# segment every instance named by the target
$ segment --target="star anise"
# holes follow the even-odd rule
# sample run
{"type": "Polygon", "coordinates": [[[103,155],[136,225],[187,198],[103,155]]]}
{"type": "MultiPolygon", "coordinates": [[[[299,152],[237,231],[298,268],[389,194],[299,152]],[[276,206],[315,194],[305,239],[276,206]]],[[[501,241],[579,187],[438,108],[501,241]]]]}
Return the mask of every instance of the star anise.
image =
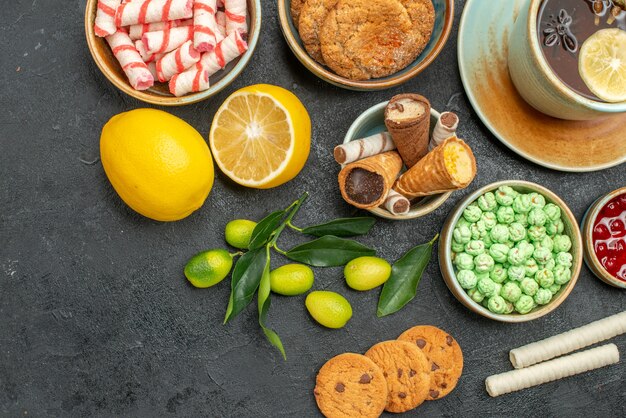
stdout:
{"type": "Polygon", "coordinates": [[[572,53],[576,52],[578,48],[578,42],[571,30],[572,18],[564,9],[561,9],[558,14],[557,18],[552,17],[551,21],[547,23],[547,28],[545,28],[543,32],[545,36],[544,43],[545,46],[550,47],[562,44],[566,50],[572,53]]]}

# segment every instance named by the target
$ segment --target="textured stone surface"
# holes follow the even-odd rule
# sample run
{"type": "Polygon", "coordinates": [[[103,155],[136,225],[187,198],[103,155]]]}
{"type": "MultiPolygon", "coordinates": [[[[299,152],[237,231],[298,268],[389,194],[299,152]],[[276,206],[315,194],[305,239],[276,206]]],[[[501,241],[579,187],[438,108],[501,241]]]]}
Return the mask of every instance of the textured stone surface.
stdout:
{"type": "MultiPolygon", "coordinates": [[[[273,83],[294,90],[311,112],[314,132],[311,158],[299,177],[284,187],[264,192],[239,188],[219,173],[215,187],[205,206],[190,218],[174,224],[157,223],[138,216],[122,203],[110,186],[97,159],[100,127],[114,114],[144,105],[121,94],[102,76],[89,55],[83,33],[84,0],[51,1],[19,0],[4,3],[0,17],[0,292],[0,416],[218,416],[223,417],[318,416],[312,391],[317,370],[329,358],[344,351],[363,352],[376,342],[394,337],[415,324],[436,324],[453,334],[465,351],[465,371],[456,390],[442,401],[424,403],[418,411],[425,416],[535,416],[626,416],[626,367],[622,364],[492,400],[483,389],[485,376],[511,369],[507,357],[509,349],[626,309],[626,293],[604,285],[584,268],[578,284],[562,307],[538,321],[517,325],[500,324],[475,315],[458,303],[443,284],[435,257],[426,272],[415,300],[397,315],[376,319],[377,291],[357,293],[344,286],[341,269],[317,269],[315,288],[339,291],[353,303],[354,317],[345,329],[334,331],[320,328],[307,316],[302,297],[274,297],[269,321],[283,338],[289,358],[286,363],[261,335],[252,306],[228,326],[221,325],[229,290],[226,282],[210,290],[196,290],[187,284],[181,272],[187,259],[201,249],[224,246],[222,230],[233,215],[257,219],[278,206],[285,206],[307,189],[312,195],[297,221],[300,225],[358,213],[341,200],[336,183],[337,167],[330,152],[362,110],[401,92],[418,92],[430,98],[435,109],[455,109],[462,118],[461,133],[476,151],[480,171],[472,189],[499,179],[524,179],[541,183],[562,196],[579,218],[598,195],[626,184],[625,166],[588,174],[566,174],[548,170],[522,160],[497,141],[477,119],[463,93],[456,62],[456,35],[463,2],[457,2],[455,29],[441,56],[419,78],[391,91],[364,93],[345,91],[318,80],[296,61],[284,42],[278,24],[275,1],[264,1],[262,40],[251,63],[234,85],[209,101],[171,110],[207,135],[215,109],[234,89],[255,83],[273,83]]],[[[434,214],[412,222],[380,222],[363,242],[376,246],[382,256],[393,261],[414,244],[425,242],[438,232],[449,210],[466,193],[458,193],[434,214]]],[[[287,233],[282,246],[288,247],[300,238],[287,233]]],[[[613,340],[626,353],[626,335],[613,340]]]]}

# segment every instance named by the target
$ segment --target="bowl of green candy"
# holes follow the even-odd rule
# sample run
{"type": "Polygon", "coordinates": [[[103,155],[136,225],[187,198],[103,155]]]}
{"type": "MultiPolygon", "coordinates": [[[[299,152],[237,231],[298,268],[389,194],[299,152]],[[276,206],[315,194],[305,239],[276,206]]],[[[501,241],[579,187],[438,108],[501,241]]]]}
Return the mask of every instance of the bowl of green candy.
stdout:
{"type": "Polygon", "coordinates": [[[501,181],[480,188],[462,200],[451,213],[444,226],[439,247],[439,261],[442,274],[449,289],[460,302],[471,310],[488,318],[504,322],[524,322],[538,318],[556,309],[570,294],[578,278],[582,264],[583,255],[582,236],[575,217],[567,206],[556,194],[537,184],[524,181],[501,181]]]}

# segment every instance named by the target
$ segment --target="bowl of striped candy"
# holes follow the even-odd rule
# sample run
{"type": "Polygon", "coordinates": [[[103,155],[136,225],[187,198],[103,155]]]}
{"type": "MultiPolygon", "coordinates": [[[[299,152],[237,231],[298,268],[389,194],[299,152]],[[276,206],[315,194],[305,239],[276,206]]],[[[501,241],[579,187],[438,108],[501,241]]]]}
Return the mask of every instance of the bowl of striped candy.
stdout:
{"type": "Polygon", "coordinates": [[[213,96],[233,82],[248,64],[258,41],[261,24],[261,9],[260,0],[88,0],[85,15],[85,29],[88,47],[96,64],[108,80],[124,93],[148,103],[167,106],[176,106],[195,103],[213,96]]]}

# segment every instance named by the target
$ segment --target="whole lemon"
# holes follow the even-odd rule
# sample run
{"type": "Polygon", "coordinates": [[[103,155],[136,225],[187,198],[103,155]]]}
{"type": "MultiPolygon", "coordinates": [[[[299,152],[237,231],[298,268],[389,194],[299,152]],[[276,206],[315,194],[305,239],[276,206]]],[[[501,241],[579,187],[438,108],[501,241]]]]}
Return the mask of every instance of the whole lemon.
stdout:
{"type": "Polygon", "coordinates": [[[352,308],[349,302],[341,295],[337,293],[329,291],[315,291],[308,294],[305,300],[305,306],[312,317],[320,324],[328,328],[336,329],[341,328],[349,321],[352,316],[352,308]]]}
{"type": "Polygon", "coordinates": [[[106,174],[113,187],[125,203],[139,213],[149,218],[160,221],[174,221],[183,219],[202,206],[212,187],[214,179],[213,161],[208,146],[200,134],[190,125],[181,119],[163,111],[151,109],[138,109],[116,115],[111,118],[103,128],[100,141],[101,160],[106,174]]]}
{"type": "Polygon", "coordinates": [[[347,264],[344,269],[344,274],[348,286],[355,290],[364,291],[373,289],[383,284],[389,279],[392,270],[391,265],[385,260],[377,257],[367,256],[354,259],[347,264]]]}

